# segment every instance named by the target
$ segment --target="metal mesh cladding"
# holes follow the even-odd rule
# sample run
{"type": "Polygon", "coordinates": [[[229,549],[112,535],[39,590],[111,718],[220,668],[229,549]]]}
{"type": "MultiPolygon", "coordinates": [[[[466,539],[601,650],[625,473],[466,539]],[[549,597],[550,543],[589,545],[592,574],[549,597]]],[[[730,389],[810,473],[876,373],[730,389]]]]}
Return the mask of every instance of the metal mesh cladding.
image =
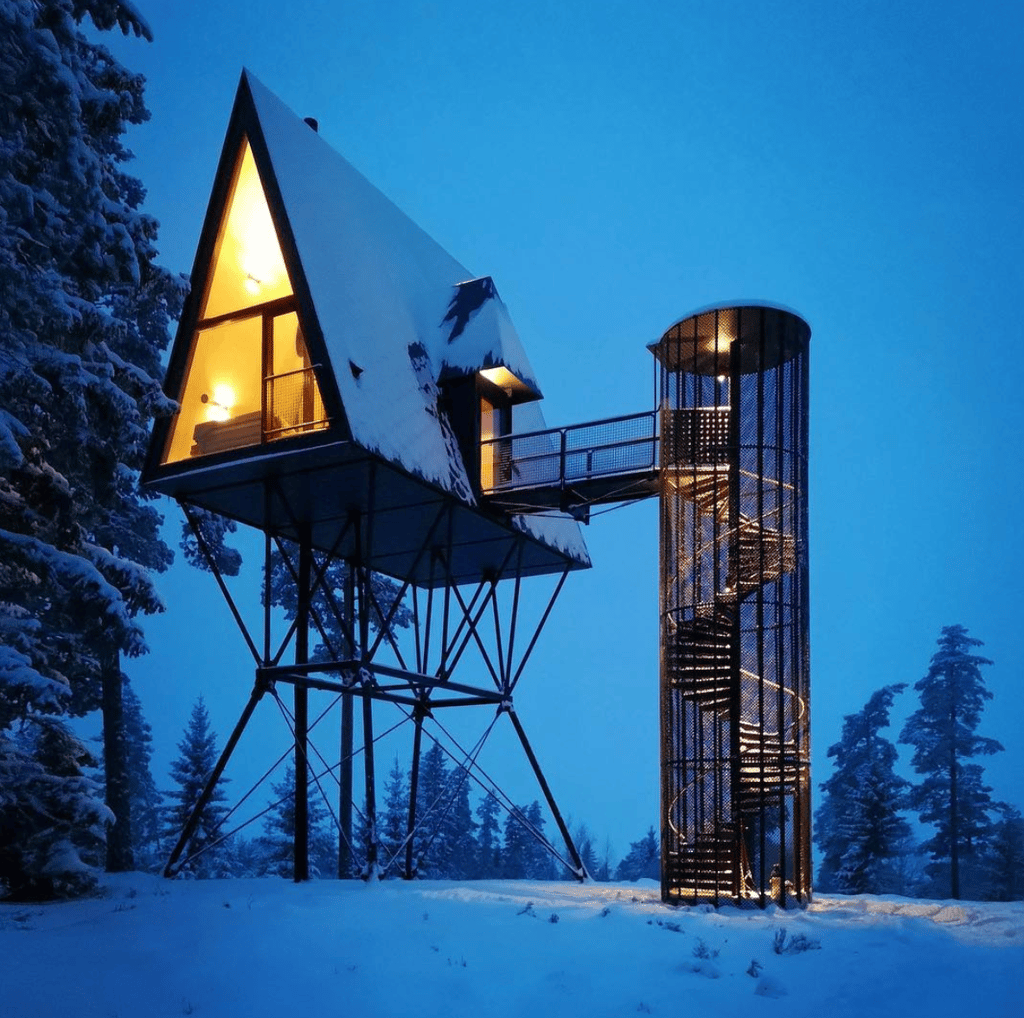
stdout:
{"type": "Polygon", "coordinates": [[[663,895],[666,901],[806,902],[810,892],[809,727],[806,476],[808,327],[795,314],[767,307],[717,308],[678,322],[652,349],[661,366],[661,668],[663,895]]]}

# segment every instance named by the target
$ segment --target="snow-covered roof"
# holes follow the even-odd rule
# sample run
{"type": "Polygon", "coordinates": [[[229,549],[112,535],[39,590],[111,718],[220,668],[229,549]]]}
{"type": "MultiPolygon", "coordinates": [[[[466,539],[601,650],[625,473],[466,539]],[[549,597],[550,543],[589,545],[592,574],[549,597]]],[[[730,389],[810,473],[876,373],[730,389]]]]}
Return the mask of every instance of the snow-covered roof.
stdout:
{"type": "MultiPolygon", "coordinates": [[[[476,501],[458,445],[438,404],[438,385],[441,380],[503,365],[539,396],[540,389],[507,310],[489,277],[477,278],[412,221],[307,124],[250,73],[244,71],[242,85],[249,90],[287,222],[327,349],[353,441],[393,464],[452,493],[470,505],[476,501]]],[[[585,564],[590,561],[577,524],[568,518],[539,520],[526,517],[515,520],[516,527],[585,564]]]]}

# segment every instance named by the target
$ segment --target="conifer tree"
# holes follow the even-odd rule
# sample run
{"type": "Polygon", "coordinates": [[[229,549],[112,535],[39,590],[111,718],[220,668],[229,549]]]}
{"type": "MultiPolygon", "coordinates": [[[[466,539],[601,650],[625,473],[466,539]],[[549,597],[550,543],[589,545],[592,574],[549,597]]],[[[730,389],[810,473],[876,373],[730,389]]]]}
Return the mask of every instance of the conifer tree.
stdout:
{"type": "MultiPolygon", "coordinates": [[[[215,767],[218,757],[216,737],[210,726],[209,714],[201,694],[194,705],[182,740],[178,744],[179,756],[171,763],[170,774],[176,786],[165,794],[173,802],[164,808],[164,835],[173,846],[176,842],[189,820],[215,767]]],[[[225,796],[220,787],[222,778],[199,816],[197,825],[186,849],[187,854],[193,858],[189,868],[193,874],[203,877],[225,875],[222,865],[228,853],[216,844],[221,835],[220,828],[227,812],[223,804],[225,796]]]]}
{"type": "MultiPolygon", "coordinates": [[[[587,824],[582,822],[571,827],[572,838],[578,852],[585,871],[590,878],[597,879],[608,879],[607,875],[603,878],[598,877],[600,866],[595,847],[595,840],[587,824]]],[[[563,868],[563,879],[575,879],[575,874],[571,869],[563,868]]]]}
{"type": "MultiPolygon", "coordinates": [[[[256,842],[260,857],[259,875],[275,875],[290,878],[294,875],[294,847],[296,828],[295,793],[295,768],[289,764],[281,781],[270,784],[275,804],[265,817],[263,834],[256,842]]],[[[317,789],[311,788],[308,800],[308,848],[311,874],[321,877],[331,877],[336,869],[336,844],[330,830],[330,818],[325,804],[317,789]]]]}
{"type": "Polygon", "coordinates": [[[910,827],[900,812],[905,804],[909,782],[895,773],[896,747],[879,733],[890,724],[890,712],[895,696],[906,688],[906,684],[893,684],[876,691],[861,710],[844,718],[840,741],[829,747],[828,756],[835,758],[835,770],[831,777],[820,785],[825,796],[816,813],[816,840],[823,853],[818,882],[823,889],[854,893],[884,893],[896,890],[891,864],[910,834],[910,827]]]}
{"type": "MultiPolygon", "coordinates": [[[[76,777],[85,751],[61,718],[103,707],[109,801],[118,815],[126,809],[127,789],[121,739],[120,656],[145,649],[136,615],[162,609],[148,570],[166,567],[171,555],[158,536],[159,514],[139,496],[135,479],[146,449],[150,417],[172,408],[160,393],[160,353],[167,340],[167,323],[179,310],[184,283],[155,265],[156,222],[140,212],[144,189],[123,170],[131,155],[121,140],[126,128],[146,120],[142,76],[131,74],[85,31],[114,29],[149,39],[150,32],[132,5],[118,0],[0,0],[0,387],[0,767],[8,783],[0,823],[5,838],[16,829],[35,844],[46,842],[46,813],[24,808],[37,779],[60,785],[62,774],[85,816],[96,812],[87,800],[96,793],[76,777]]],[[[113,829],[108,862],[115,870],[131,864],[127,824],[113,829]]],[[[59,857],[79,877],[82,858],[65,849],[59,857]]],[[[14,870],[0,879],[19,883],[32,875],[14,870]]],[[[59,884],[56,858],[44,864],[59,884]]],[[[52,843],[68,846],[54,825],[52,843]]]]}
{"type": "Polygon", "coordinates": [[[520,806],[505,818],[502,852],[502,876],[515,879],[552,879],[554,875],[554,862],[547,846],[539,840],[538,836],[543,837],[544,817],[539,803],[535,800],[526,806],[520,806]]]}
{"type": "Polygon", "coordinates": [[[1024,899],[1024,819],[1015,807],[1007,806],[1004,810],[1004,817],[996,826],[993,832],[989,857],[990,881],[987,897],[1000,901],[1014,901],[1024,899]]]}
{"type": "Polygon", "coordinates": [[[89,777],[86,769],[95,763],[80,740],[60,721],[42,714],[32,725],[20,727],[2,738],[12,747],[0,759],[0,899],[39,900],[82,893],[94,886],[96,868],[101,865],[106,827],[114,818],[102,803],[97,783],[89,777]]]}
{"type": "Polygon", "coordinates": [[[910,790],[910,804],[922,821],[934,825],[937,833],[923,845],[934,860],[928,871],[935,879],[948,873],[948,883],[941,889],[955,899],[961,896],[961,864],[977,861],[985,852],[994,828],[989,815],[1001,807],[989,797],[990,788],[983,783],[983,767],[967,762],[976,756],[993,754],[1004,749],[999,742],[976,734],[984,704],[992,695],[985,686],[980,668],[993,662],[972,652],[972,648],[983,645],[961,625],[943,627],[928,673],[914,685],[920,696],[921,707],[908,718],[899,741],[914,747],[912,766],[923,779],[910,790]]]}
{"type": "Polygon", "coordinates": [[[466,768],[457,765],[453,770],[449,784],[450,801],[446,821],[449,833],[448,840],[448,855],[445,868],[447,878],[459,880],[471,878],[476,868],[476,824],[469,798],[469,775],[466,768]]]}
{"type": "Polygon", "coordinates": [[[635,881],[642,878],[660,879],[660,848],[658,839],[652,825],[645,836],[637,842],[632,842],[626,855],[616,867],[615,879],[635,881]]]}
{"type": "Polygon", "coordinates": [[[498,819],[500,804],[496,797],[488,791],[477,805],[476,813],[478,819],[476,841],[474,877],[479,878],[493,878],[501,875],[502,869],[500,830],[498,819]]]}
{"type": "Polygon", "coordinates": [[[381,847],[383,855],[381,867],[392,874],[402,872],[405,864],[405,850],[408,820],[409,790],[407,776],[396,755],[384,787],[384,797],[381,824],[381,847]]]}
{"type": "MultiPolygon", "coordinates": [[[[316,661],[335,660],[351,656],[354,652],[348,646],[347,634],[339,623],[338,614],[345,612],[345,595],[349,566],[344,560],[333,559],[323,571],[322,579],[311,596],[311,658],[316,661]]],[[[390,614],[400,589],[394,581],[380,574],[373,573],[370,580],[371,593],[375,603],[370,612],[369,627],[371,633],[378,633],[389,616],[391,631],[410,626],[412,615],[406,604],[401,604],[390,614]]],[[[298,606],[297,587],[294,571],[297,561],[297,549],[288,543],[288,562],[276,548],[271,555],[270,597],[272,606],[283,608],[287,620],[292,621],[297,617],[298,606]]],[[[321,553],[315,551],[315,570],[318,574],[322,569],[321,553]]],[[[204,525],[213,529],[212,521],[207,520],[204,525]]]]}
{"type": "MultiPolygon", "coordinates": [[[[129,805],[127,816],[117,818],[117,824],[127,823],[130,836],[130,845],[135,867],[144,870],[156,869],[161,859],[161,815],[162,799],[152,774],[152,730],[143,713],[142,705],[127,676],[122,674],[123,723],[122,734],[129,805]]],[[[101,771],[101,777],[106,768],[106,753],[104,747],[101,771]]]]}
{"type": "Polygon", "coordinates": [[[451,852],[451,827],[448,821],[450,798],[451,777],[445,753],[439,743],[433,741],[427,750],[422,754],[419,774],[414,841],[417,875],[426,878],[444,878],[447,874],[446,868],[451,852]]]}
{"type": "Polygon", "coordinates": [[[136,867],[144,869],[155,869],[161,860],[160,815],[162,800],[152,773],[152,730],[143,713],[142,704],[126,676],[123,691],[124,707],[124,731],[130,803],[132,846],[136,867]]]}

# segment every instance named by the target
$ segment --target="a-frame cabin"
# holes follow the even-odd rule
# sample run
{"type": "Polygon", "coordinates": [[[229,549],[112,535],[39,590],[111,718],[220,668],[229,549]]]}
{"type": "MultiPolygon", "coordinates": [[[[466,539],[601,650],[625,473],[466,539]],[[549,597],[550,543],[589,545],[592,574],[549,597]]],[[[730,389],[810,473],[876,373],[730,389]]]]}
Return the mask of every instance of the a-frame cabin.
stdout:
{"type": "MultiPolygon", "coordinates": [[[[295,539],[308,527],[313,547],[347,558],[359,546],[369,568],[423,587],[442,582],[471,582],[500,569],[514,543],[521,576],[589,566],[589,559],[577,525],[567,518],[518,516],[481,503],[480,494],[503,468],[489,439],[510,432],[514,407],[540,398],[540,388],[491,278],[475,278],[247,71],[240,82],[192,275],[192,288],[172,350],[165,390],[181,409],[157,425],[143,479],[147,487],[281,537],[295,539]],[[446,577],[422,550],[442,505],[446,505],[446,577]],[[348,525],[354,512],[373,522],[372,535],[348,525]]],[[[532,412],[530,428],[544,427],[538,411],[532,412]]]]}
{"type": "MultiPolygon", "coordinates": [[[[374,701],[394,704],[413,726],[412,802],[421,748],[433,711],[456,706],[482,706],[510,717],[566,845],[565,864],[582,879],[584,869],[513,706],[513,691],[568,572],[591,565],[577,522],[560,512],[527,517],[483,498],[512,468],[510,434],[516,414],[520,428],[542,428],[539,385],[491,278],[473,276],[325,143],[315,130],[245,71],[239,85],[194,265],[191,289],[173,346],[164,390],[180,409],[155,427],[142,482],[180,501],[219,580],[193,509],[206,509],[263,531],[268,574],[274,547],[287,561],[298,597],[297,617],[281,645],[273,644],[271,609],[265,605],[263,645],[249,633],[224,583],[220,584],[257,666],[254,690],[165,869],[175,873],[209,796],[262,696],[277,698],[294,736],[296,826],[295,879],[309,875],[305,820],[310,787],[309,690],[341,695],[341,761],[331,772],[339,784],[339,874],[372,873],[395,864],[370,844],[360,870],[352,836],[353,703],[362,702],[365,825],[375,830],[374,701]],[[554,573],[558,583],[531,639],[517,623],[521,579],[554,573]],[[389,628],[394,611],[409,594],[413,649],[400,647],[389,628]],[[378,572],[399,581],[391,609],[379,604],[372,578],[378,572]],[[345,595],[337,598],[325,579],[331,562],[346,564],[345,595]],[[470,645],[479,649],[478,667],[460,682],[452,675],[470,645]],[[512,579],[511,621],[499,624],[498,586],[512,579]],[[319,597],[343,636],[329,640],[315,604],[319,597]],[[328,646],[328,661],[311,653],[314,627],[328,646]],[[281,706],[278,683],[294,687],[293,708],[281,706]],[[492,637],[481,631],[484,612],[494,619],[492,637]]],[[[411,810],[404,850],[406,876],[416,873],[417,815],[411,810]]]]}

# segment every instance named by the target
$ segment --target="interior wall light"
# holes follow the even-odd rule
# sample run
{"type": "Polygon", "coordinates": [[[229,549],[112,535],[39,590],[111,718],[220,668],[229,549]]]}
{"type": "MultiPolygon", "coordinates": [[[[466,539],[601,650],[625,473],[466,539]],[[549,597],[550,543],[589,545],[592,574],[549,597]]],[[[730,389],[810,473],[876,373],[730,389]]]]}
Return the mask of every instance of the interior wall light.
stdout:
{"type": "Polygon", "coordinates": [[[212,396],[206,393],[201,394],[201,402],[209,408],[207,416],[210,421],[226,421],[230,416],[230,410],[235,402],[234,390],[228,385],[218,385],[214,387],[212,396]]]}

